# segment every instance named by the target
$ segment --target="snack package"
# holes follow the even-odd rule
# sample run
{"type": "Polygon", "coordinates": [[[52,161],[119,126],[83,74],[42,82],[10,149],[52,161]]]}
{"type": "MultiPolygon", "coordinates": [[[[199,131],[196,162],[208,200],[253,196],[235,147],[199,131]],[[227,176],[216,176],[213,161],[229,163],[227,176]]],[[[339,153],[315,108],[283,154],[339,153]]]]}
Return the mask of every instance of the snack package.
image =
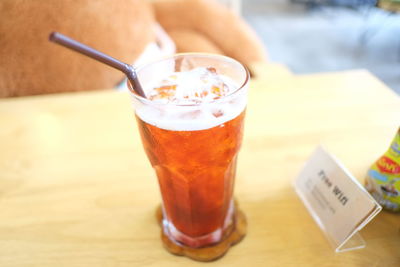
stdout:
{"type": "Polygon", "coordinates": [[[367,174],[365,187],[371,194],[382,206],[385,209],[396,212],[400,212],[400,127],[387,152],[382,156],[372,165],[367,174]]]}

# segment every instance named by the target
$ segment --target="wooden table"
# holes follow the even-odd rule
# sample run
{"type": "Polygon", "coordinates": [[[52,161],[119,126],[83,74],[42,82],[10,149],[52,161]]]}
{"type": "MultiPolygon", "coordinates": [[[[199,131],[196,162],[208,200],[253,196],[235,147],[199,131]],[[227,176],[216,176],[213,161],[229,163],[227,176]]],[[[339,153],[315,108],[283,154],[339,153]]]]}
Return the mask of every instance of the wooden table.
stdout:
{"type": "MultiPolygon", "coordinates": [[[[141,145],[129,98],[126,93],[107,90],[102,91],[7,99],[0,102],[0,266],[181,266],[205,264],[169,254],[161,245],[159,229],[153,213],[160,200],[158,185],[141,145]]],[[[225,257],[208,265],[217,266],[400,266],[400,216],[382,211],[361,233],[368,244],[365,249],[343,253],[335,253],[294,192],[291,183],[315,147],[321,143],[341,160],[359,180],[363,181],[367,169],[388,147],[400,123],[400,98],[365,70],[298,76],[283,72],[276,76],[268,67],[258,69],[258,78],[251,83],[244,143],[239,160],[235,194],[247,216],[249,225],[247,238],[231,249],[225,257]]]]}

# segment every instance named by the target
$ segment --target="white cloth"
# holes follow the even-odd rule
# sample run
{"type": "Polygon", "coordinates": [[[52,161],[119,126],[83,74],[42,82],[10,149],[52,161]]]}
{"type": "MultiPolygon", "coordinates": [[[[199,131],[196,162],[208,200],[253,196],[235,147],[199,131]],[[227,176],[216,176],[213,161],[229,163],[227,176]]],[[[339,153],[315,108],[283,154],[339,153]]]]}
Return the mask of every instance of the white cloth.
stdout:
{"type": "MultiPolygon", "coordinates": [[[[137,67],[164,57],[170,56],[176,53],[176,47],[173,41],[159,24],[155,24],[154,29],[156,36],[156,41],[148,44],[142,54],[137,58],[133,64],[133,66],[137,67]]],[[[128,90],[126,79],[116,87],[120,90],[128,90]]]]}

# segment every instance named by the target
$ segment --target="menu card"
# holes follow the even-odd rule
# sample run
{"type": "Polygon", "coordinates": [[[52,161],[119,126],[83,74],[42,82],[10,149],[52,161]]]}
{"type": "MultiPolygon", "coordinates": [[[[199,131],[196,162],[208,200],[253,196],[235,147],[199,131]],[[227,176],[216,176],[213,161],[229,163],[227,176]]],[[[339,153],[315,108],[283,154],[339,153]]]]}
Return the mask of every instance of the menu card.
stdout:
{"type": "Polygon", "coordinates": [[[375,200],[341,163],[321,147],[318,147],[307,162],[295,181],[294,188],[313,218],[337,252],[346,251],[365,247],[365,243],[358,231],[362,229],[370,220],[380,212],[382,208],[375,200]]]}

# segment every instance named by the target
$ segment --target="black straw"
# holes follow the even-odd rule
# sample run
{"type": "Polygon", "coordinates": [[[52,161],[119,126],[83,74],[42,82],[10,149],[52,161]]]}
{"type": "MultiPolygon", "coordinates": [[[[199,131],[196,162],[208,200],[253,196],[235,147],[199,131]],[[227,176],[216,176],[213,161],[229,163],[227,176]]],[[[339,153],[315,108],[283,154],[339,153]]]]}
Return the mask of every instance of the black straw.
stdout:
{"type": "Polygon", "coordinates": [[[49,40],[56,43],[73,50],[77,52],[85,55],[89,57],[119,70],[123,72],[127,77],[132,86],[133,90],[139,95],[145,98],[144,92],[139,82],[135,69],[130,65],[122,62],[116,59],[101,52],[81,43],[66,36],[56,32],[52,32],[49,37],[49,40]]]}

